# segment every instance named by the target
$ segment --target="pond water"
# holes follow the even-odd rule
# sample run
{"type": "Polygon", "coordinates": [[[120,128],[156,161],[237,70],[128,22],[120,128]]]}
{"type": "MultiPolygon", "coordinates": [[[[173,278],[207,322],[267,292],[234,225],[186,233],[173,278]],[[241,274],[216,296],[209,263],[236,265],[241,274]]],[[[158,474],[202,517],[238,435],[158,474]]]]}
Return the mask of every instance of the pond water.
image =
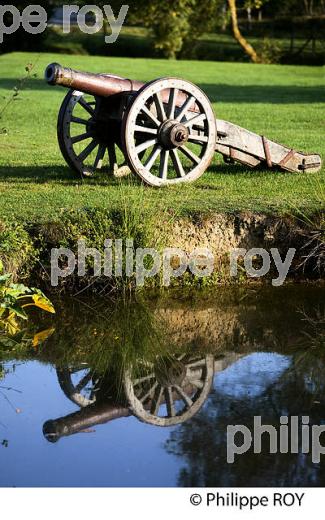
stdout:
{"type": "MultiPolygon", "coordinates": [[[[33,334],[40,333],[33,345],[27,342],[14,349],[2,348],[0,366],[0,486],[325,486],[325,463],[315,461],[315,452],[301,453],[301,417],[308,417],[308,433],[313,425],[325,425],[325,308],[323,287],[298,287],[221,290],[209,296],[196,295],[185,298],[170,297],[109,302],[105,299],[56,301],[56,316],[33,316],[31,327],[33,334]],[[235,454],[233,463],[229,463],[230,440],[227,436],[227,425],[242,425],[253,434],[254,417],[261,417],[262,424],[273,426],[278,434],[281,416],[289,417],[288,439],[297,419],[298,453],[270,453],[270,436],[262,434],[261,453],[254,453],[253,446],[241,455],[235,454]]],[[[243,444],[244,436],[239,434],[235,438],[238,445],[243,444]]],[[[325,433],[319,438],[325,446],[325,433]]]]}

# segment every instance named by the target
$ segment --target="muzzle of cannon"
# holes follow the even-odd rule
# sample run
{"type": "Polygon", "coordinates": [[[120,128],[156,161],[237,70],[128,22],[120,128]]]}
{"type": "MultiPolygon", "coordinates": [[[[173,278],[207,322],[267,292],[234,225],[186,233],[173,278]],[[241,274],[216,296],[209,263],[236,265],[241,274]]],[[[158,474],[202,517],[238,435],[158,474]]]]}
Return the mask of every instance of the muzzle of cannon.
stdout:
{"type": "Polygon", "coordinates": [[[55,62],[46,68],[45,77],[49,85],[59,85],[63,87],[82,91],[83,93],[106,97],[127,92],[131,92],[138,91],[144,84],[140,82],[122,78],[114,75],[94,74],[75,71],[69,68],[65,68],[55,62]]]}
{"type": "Polygon", "coordinates": [[[84,432],[91,428],[100,424],[104,424],[108,422],[119,418],[126,417],[130,415],[129,409],[120,405],[116,405],[109,403],[102,403],[100,404],[93,404],[67,416],[53,420],[49,420],[43,424],[43,434],[48,441],[53,443],[57,442],[60,438],[72,435],[77,433],[84,432]]]}
{"type": "Polygon", "coordinates": [[[132,171],[149,185],[158,187],[166,185],[194,181],[204,173],[210,164],[216,151],[228,162],[237,162],[253,167],[260,165],[295,172],[317,172],[321,167],[320,155],[299,152],[223,120],[216,119],[211,104],[202,90],[190,82],[176,78],[160,78],[146,84],[108,74],[94,74],[76,71],[55,63],[48,66],[45,72],[45,79],[49,85],[59,85],[69,89],[60,109],[58,120],[58,139],[61,151],[68,165],[81,175],[89,176],[106,166],[118,177],[132,171]]]}

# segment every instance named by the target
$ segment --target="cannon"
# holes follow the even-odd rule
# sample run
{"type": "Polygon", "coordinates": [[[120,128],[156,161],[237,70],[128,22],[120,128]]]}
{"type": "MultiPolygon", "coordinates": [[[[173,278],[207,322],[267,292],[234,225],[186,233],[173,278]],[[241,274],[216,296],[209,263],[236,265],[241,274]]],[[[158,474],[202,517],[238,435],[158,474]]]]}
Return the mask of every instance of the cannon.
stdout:
{"type": "Polygon", "coordinates": [[[188,81],[172,77],[156,79],[145,84],[109,74],[94,74],[76,71],[53,63],[46,68],[45,79],[49,85],[59,85],[69,89],[59,112],[57,128],[59,147],[68,165],[81,176],[91,176],[106,166],[117,176],[123,176],[131,171],[138,175],[147,184],[158,187],[197,180],[206,171],[215,153],[221,154],[226,162],[237,162],[252,167],[262,166],[270,168],[274,167],[291,172],[317,172],[321,167],[321,157],[317,154],[307,154],[282,145],[227,121],[216,119],[210,101],[200,88],[188,81]]]}
{"type": "Polygon", "coordinates": [[[87,431],[97,425],[106,423],[124,417],[135,416],[141,421],[154,426],[169,427],[184,423],[198,413],[208,396],[212,386],[214,375],[224,370],[241,358],[242,354],[230,352],[224,355],[181,353],[166,356],[157,356],[155,362],[149,362],[148,359],[140,358],[136,360],[135,366],[125,366],[120,377],[109,371],[104,376],[100,376],[89,366],[85,364],[57,369],[58,381],[62,391],[69,400],[81,409],[63,417],[46,421],[43,426],[43,434],[49,442],[57,442],[60,438],[87,431]]]}
{"type": "Polygon", "coordinates": [[[122,371],[121,377],[116,374],[107,372],[104,376],[99,376],[91,368],[84,365],[57,369],[58,382],[66,397],[78,406],[81,410],[58,419],[46,421],[43,426],[43,433],[50,442],[55,442],[64,436],[69,436],[86,430],[99,424],[103,424],[116,419],[133,415],[142,421],[155,426],[168,427],[183,423],[197,413],[203,405],[211,389],[214,373],[223,369],[234,360],[234,355],[230,358],[215,359],[212,354],[196,355],[184,353],[166,356],[157,356],[154,363],[144,359],[138,359],[135,366],[126,366],[122,371]]]}

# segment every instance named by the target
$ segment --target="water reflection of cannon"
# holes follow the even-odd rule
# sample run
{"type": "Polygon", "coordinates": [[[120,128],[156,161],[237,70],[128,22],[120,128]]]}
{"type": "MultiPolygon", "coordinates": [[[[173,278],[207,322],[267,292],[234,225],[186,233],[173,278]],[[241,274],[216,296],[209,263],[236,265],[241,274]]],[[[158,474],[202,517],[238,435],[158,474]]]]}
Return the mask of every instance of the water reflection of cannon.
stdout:
{"type": "Polygon", "coordinates": [[[216,358],[211,354],[202,355],[184,354],[169,356],[158,356],[154,362],[140,359],[132,365],[122,370],[121,377],[108,372],[104,376],[96,374],[92,369],[87,366],[83,365],[61,369],[57,369],[58,380],[61,388],[67,398],[79,406],[80,410],[64,417],[47,421],[43,427],[43,433],[48,441],[55,442],[62,437],[84,431],[97,425],[106,423],[112,420],[133,415],[142,421],[157,426],[173,426],[184,422],[192,417],[200,410],[209,394],[215,373],[223,370],[237,359],[241,355],[230,353],[216,358]]]}

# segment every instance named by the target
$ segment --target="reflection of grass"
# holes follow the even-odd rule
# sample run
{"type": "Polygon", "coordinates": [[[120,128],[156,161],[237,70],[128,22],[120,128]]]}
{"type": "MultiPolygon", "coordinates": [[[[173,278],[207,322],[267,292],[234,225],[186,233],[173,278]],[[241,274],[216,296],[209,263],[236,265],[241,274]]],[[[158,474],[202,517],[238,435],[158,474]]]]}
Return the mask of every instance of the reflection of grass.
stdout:
{"type": "Polygon", "coordinates": [[[291,372],[295,385],[295,400],[303,408],[306,402],[314,405],[324,401],[325,379],[325,313],[323,307],[316,307],[307,311],[303,308],[300,312],[302,327],[301,336],[295,346],[295,351],[292,357],[293,361],[287,375],[291,372]]]}
{"type": "Polygon", "coordinates": [[[55,332],[46,345],[34,350],[35,357],[62,366],[70,363],[77,364],[84,361],[98,366],[99,371],[103,369],[115,351],[117,356],[128,358],[132,361],[132,355],[148,356],[148,361],[153,361],[157,355],[166,355],[170,353],[197,353],[199,348],[203,352],[221,354],[229,350],[248,354],[252,349],[292,353],[300,349],[305,350],[305,343],[301,346],[302,330],[309,332],[309,325],[301,319],[300,309],[304,309],[306,314],[310,315],[310,305],[322,307],[322,291],[313,287],[303,288],[290,287],[286,288],[255,290],[246,290],[243,297],[243,290],[225,289],[202,296],[201,292],[191,292],[186,296],[179,294],[167,294],[146,299],[140,294],[135,297],[118,298],[114,301],[104,298],[56,300],[55,304],[57,312],[55,317],[44,315],[41,322],[38,315],[33,316],[37,320],[37,329],[41,330],[54,326],[55,332]],[[287,318],[283,321],[283,301],[286,301],[287,318]]]}
{"type": "Polygon", "coordinates": [[[310,176],[309,181],[310,186],[314,193],[314,200],[318,206],[316,211],[311,215],[303,209],[300,209],[293,205],[293,212],[298,219],[303,225],[301,232],[304,239],[304,244],[302,247],[304,254],[301,266],[308,269],[310,266],[316,270],[321,274],[325,271],[325,184],[310,176]]]}
{"type": "Polygon", "coordinates": [[[76,304],[83,317],[83,321],[75,320],[75,313],[64,310],[56,326],[56,333],[43,351],[42,356],[59,366],[72,365],[82,362],[86,362],[99,372],[105,372],[108,366],[122,366],[131,365],[138,356],[142,356],[149,360],[153,360],[158,355],[169,349],[163,333],[163,324],[159,324],[155,319],[153,314],[145,302],[139,300],[130,302],[127,297],[109,305],[104,302],[100,305],[86,303],[76,304]]]}
{"type": "Polygon", "coordinates": [[[321,356],[325,356],[325,311],[320,309],[316,309],[313,316],[304,312],[302,313],[303,317],[302,320],[307,324],[307,330],[305,331],[306,343],[308,344],[308,348],[317,349],[321,356]]]}
{"type": "Polygon", "coordinates": [[[308,374],[308,370],[312,370],[321,380],[321,384],[324,385],[324,381],[323,377],[325,370],[325,312],[323,307],[316,307],[315,309],[306,311],[305,309],[302,309],[298,312],[301,318],[302,328],[302,333],[295,347],[295,351],[293,355],[293,362],[292,369],[301,374],[308,374]]]}

